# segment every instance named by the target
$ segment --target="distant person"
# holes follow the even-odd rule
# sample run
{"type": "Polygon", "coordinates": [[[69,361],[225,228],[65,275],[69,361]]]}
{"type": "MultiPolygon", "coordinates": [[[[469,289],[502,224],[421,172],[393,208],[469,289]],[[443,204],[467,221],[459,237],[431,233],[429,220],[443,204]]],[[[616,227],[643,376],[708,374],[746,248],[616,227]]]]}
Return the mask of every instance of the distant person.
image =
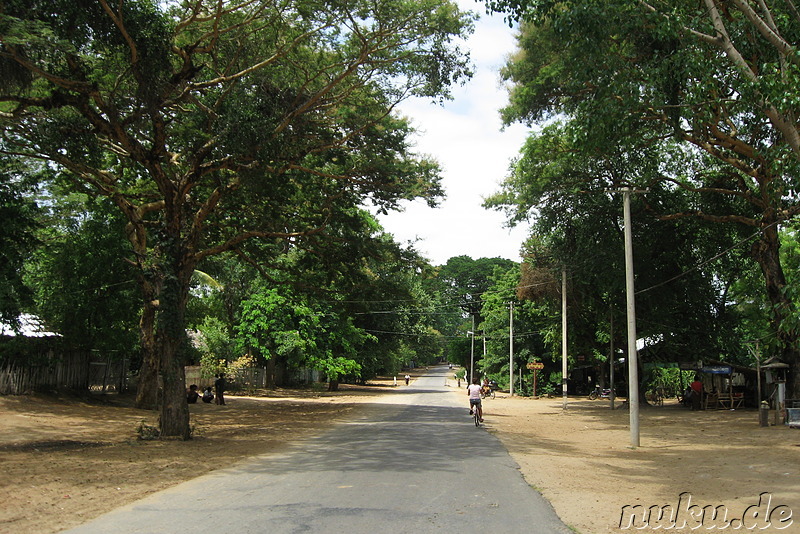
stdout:
{"type": "Polygon", "coordinates": [[[213,387],[209,386],[205,388],[205,389],[202,396],[202,401],[205,403],[211,403],[214,399],[214,393],[212,392],[212,388],[213,387]]]}
{"type": "Polygon", "coordinates": [[[703,384],[700,379],[700,375],[695,375],[694,381],[690,384],[691,392],[691,397],[692,409],[693,411],[701,409],[701,405],[703,390],[703,384]]]}
{"type": "Polygon", "coordinates": [[[216,394],[215,403],[218,405],[225,405],[224,395],[224,391],[226,386],[226,382],[224,373],[220,373],[216,379],[214,384],[215,394],[216,394]]]}
{"type": "Polygon", "coordinates": [[[187,391],[187,402],[190,404],[195,404],[200,396],[198,392],[198,385],[192,384],[187,391]]]}
{"type": "Polygon", "coordinates": [[[405,381],[406,385],[409,385],[410,377],[407,373],[405,376],[405,381]]]}

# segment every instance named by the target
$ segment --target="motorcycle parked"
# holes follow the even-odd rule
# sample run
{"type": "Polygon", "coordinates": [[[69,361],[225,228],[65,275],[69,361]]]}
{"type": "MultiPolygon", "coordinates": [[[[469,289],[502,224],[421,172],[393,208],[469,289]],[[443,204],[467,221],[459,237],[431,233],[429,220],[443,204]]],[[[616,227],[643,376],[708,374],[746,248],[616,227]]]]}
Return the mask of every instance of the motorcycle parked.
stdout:
{"type": "Polygon", "coordinates": [[[591,400],[595,400],[598,398],[610,398],[612,393],[612,388],[601,388],[597,385],[594,390],[589,393],[588,398],[591,400]]]}

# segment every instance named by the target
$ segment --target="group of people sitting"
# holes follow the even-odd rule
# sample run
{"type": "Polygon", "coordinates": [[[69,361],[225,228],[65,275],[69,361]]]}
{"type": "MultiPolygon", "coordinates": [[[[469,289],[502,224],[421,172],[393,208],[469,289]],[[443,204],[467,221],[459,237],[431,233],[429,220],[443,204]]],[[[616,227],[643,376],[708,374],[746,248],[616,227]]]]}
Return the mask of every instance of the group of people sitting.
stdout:
{"type": "Polygon", "coordinates": [[[210,403],[213,401],[218,405],[225,405],[224,392],[226,385],[226,381],[223,373],[215,375],[214,390],[216,391],[212,391],[212,386],[207,386],[203,391],[201,395],[198,391],[198,386],[195,384],[190,385],[187,391],[187,402],[190,404],[195,404],[199,398],[205,403],[210,403]]]}

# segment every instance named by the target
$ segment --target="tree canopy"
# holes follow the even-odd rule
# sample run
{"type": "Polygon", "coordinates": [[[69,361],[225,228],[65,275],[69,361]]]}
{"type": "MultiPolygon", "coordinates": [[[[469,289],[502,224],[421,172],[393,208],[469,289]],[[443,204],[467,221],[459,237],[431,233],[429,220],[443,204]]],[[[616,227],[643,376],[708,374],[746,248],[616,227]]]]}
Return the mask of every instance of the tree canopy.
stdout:
{"type": "Polygon", "coordinates": [[[788,297],[786,276],[781,262],[779,230],[800,213],[797,198],[800,155],[796,120],[798,101],[792,96],[798,92],[796,36],[800,19],[791,4],[755,4],[741,0],[721,4],[712,0],[691,4],[667,1],[614,0],[608,3],[591,0],[543,1],[489,0],[487,6],[521,22],[520,49],[503,72],[512,85],[510,103],[504,110],[504,120],[530,122],[560,118],[567,124],[563,132],[540,146],[564,144],[592,164],[578,175],[561,172],[553,158],[531,159],[517,169],[551,194],[624,187],[648,188],[655,193],[642,198],[652,215],[664,221],[694,218],[711,223],[731,223],[734,236],[744,227],[757,234],[750,252],[760,267],[776,333],[785,358],[796,367],[800,364],[797,332],[784,326],[797,315],[796,303],[788,297]]]}
{"type": "Polygon", "coordinates": [[[392,110],[409,95],[446,99],[449,85],[469,75],[467,57],[453,42],[471,29],[471,17],[449,3],[430,0],[326,3],[305,0],[224,2],[199,0],[181,2],[82,0],[41,3],[18,0],[4,3],[0,32],[0,95],[3,129],[0,151],[12,158],[45,163],[81,191],[104,198],[122,213],[143,303],[141,344],[144,354],[140,403],[154,402],[158,373],[163,379],[161,434],[188,437],[189,431],[182,366],[185,343],[185,313],[191,276],[200,262],[219,253],[244,251],[248,241],[257,240],[260,254],[277,254],[323,235],[336,215],[368,201],[381,210],[393,209],[400,199],[422,197],[433,203],[440,192],[437,164],[412,153],[407,138],[412,129],[392,110]]]}

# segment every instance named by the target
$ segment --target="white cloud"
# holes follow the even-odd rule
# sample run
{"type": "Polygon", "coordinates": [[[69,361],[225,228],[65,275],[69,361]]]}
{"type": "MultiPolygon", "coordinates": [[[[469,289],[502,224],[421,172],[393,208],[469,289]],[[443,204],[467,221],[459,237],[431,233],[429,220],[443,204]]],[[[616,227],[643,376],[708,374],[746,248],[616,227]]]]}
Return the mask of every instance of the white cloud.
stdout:
{"type": "MultiPolygon", "coordinates": [[[[389,233],[402,242],[419,238],[418,249],[435,264],[443,264],[451,257],[461,255],[474,257],[503,257],[519,261],[519,250],[528,233],[525,228],[508,229],[504,225],[505,217],[499,212],[486,210],[481,206],[483,199],[499,190],[499,185],[507,173],[510,160],[516,156],[527,134],[527,128],[514,124],[503,131],[498,110],[507,103],[507,94],[500,86],[499,70],[515,46],[514,31],[503,22],[501,17],[482,14],[475,32],[468,42],[475,68],[475,75],[466,86],[453,88],[454,100],[442,106],[419,99],[407,101],[399,111],[411,119],[419,134],[416,139],[416,152],[433,156],[443,168],[443,184],[448,198],[439,209],[431,209],[421,202],[410,203],[404,212],[381,216],[380,221],[389,233]]],[[[481,9],[483,4],[461,1],[463,9],[481,9]]]]}

